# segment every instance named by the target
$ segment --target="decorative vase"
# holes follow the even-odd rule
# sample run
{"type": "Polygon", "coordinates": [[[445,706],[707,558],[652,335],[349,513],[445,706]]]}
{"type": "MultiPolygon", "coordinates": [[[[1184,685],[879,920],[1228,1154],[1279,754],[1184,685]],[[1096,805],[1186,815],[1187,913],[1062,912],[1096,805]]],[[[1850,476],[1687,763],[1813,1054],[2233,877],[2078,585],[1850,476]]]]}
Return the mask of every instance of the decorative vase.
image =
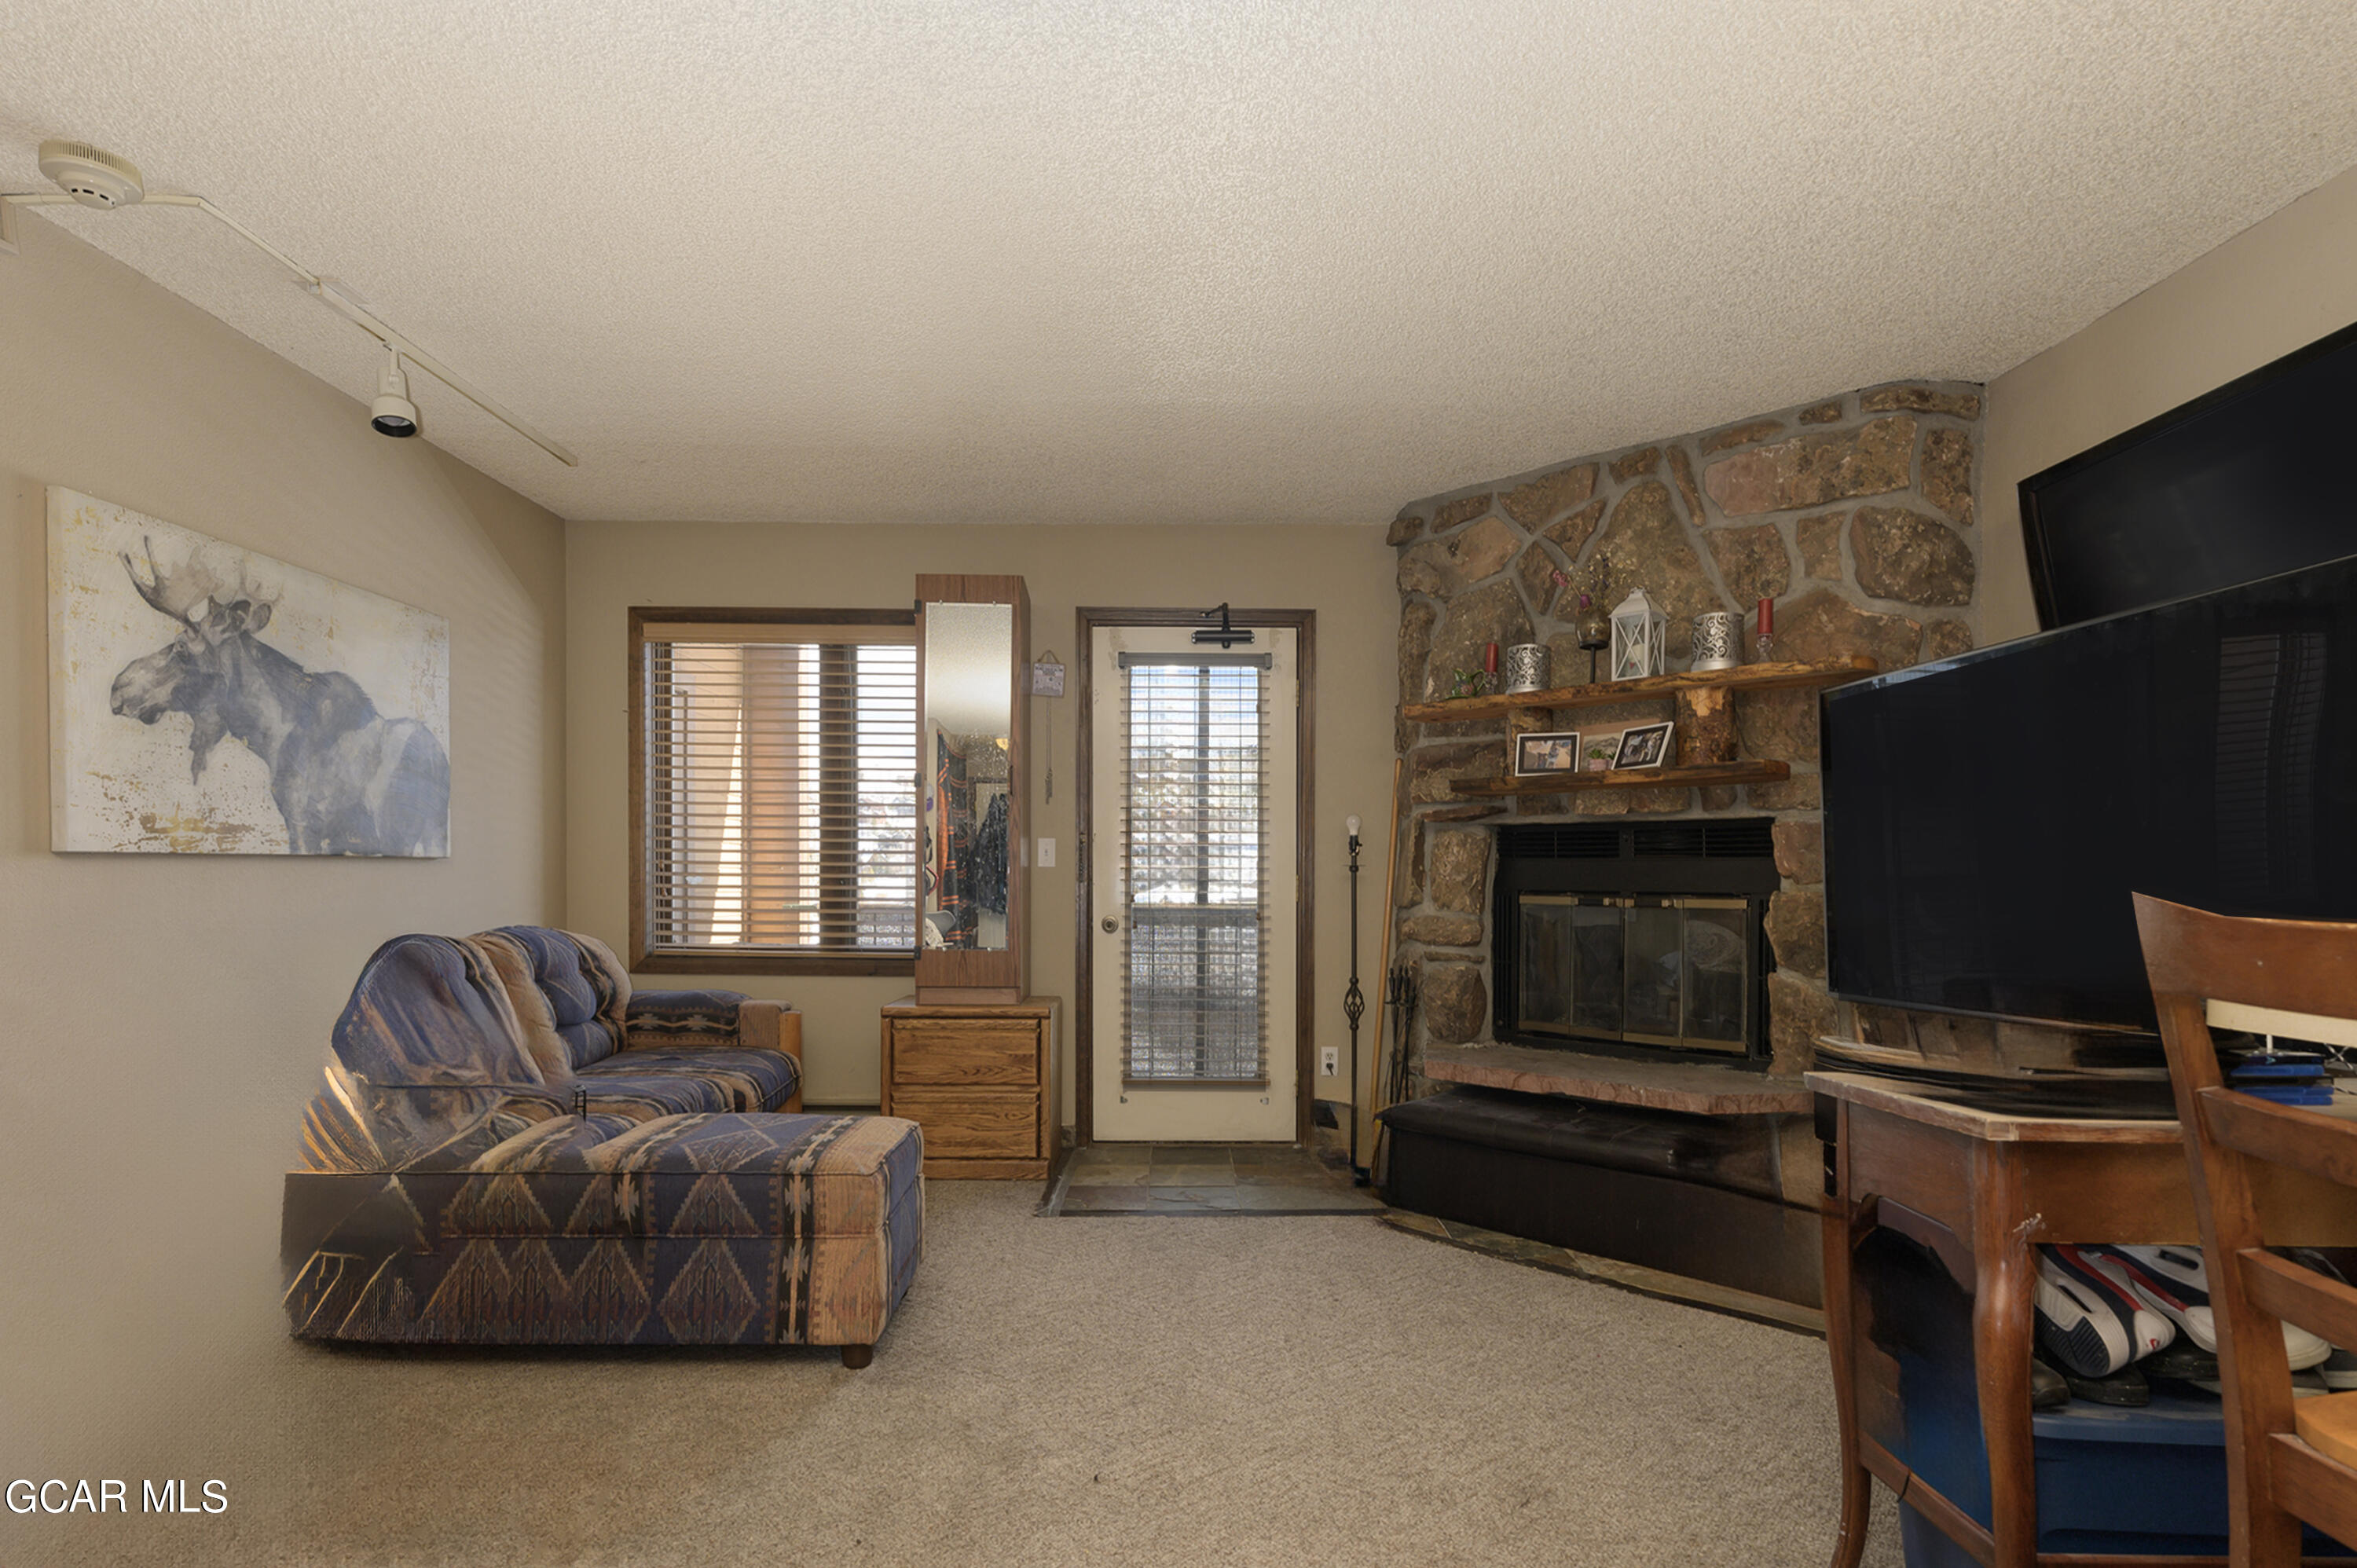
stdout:
{"type": "Polygon", "coordinates": [[[1706,612],[1695,618],[1692,629],[1693,670],[1698,671],[1722,671],[1736,668],[1738,663],[1737,618],[1731,611],[1706,612]]]}
{"type": "Polygon", "coordinates": [[[1506,650],[1504,670],[1506,680],[1503,690],[1510,693],[1533,692],[1544,689],[1548,685],[1550,657],[1548,649],[1543,644],[1512,645],[1506,650]]]}

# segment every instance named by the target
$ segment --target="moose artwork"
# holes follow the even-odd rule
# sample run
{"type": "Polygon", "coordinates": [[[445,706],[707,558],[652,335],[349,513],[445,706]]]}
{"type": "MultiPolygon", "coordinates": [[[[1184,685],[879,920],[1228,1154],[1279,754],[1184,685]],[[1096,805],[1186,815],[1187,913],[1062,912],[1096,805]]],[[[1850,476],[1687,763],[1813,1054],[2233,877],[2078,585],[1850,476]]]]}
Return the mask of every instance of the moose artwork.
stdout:
{"type": "Polygon", "coordinates": [[[76,492],[53,487],[48,493],[53,848],[62,851],[313,854],[436,857],[448,854],[448,628],[444,618],[76,492]]]}

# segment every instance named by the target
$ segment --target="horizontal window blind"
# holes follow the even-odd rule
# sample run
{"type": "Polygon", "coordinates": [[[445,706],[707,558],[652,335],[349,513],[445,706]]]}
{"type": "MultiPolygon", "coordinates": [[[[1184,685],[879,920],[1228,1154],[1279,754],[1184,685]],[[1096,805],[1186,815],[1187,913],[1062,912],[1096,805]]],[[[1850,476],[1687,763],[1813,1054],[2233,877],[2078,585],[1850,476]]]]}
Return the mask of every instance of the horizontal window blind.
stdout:
{"type": "Polygon", "coordinates": [[[1137,1081],[1265,1082],[1265,865],[1267,719],[1265,659],[1135,655],[1122,660],[1125,736],[1125,1077],[1137,1081]]]}
{"type": "Polygon", "coordinates": [[[913,952],[917,869],[915,651],[905,629],[849,628],[772,628],[773,641],[755,641],[735,627],[710,638],[648,639],[643,670],[646,929],[650,950],[876,955],[913,952]]]}

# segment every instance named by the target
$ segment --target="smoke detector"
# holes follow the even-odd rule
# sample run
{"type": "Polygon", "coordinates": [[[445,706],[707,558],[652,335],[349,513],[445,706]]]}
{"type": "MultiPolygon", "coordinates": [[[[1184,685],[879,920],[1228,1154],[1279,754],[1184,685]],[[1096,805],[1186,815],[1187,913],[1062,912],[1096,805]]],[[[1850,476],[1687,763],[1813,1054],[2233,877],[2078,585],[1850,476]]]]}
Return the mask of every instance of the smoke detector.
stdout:
{"type": "Polygon", "coordinates": [[[63,188],[76,202],[93,209],[111,209],[137,203],[144,198],[144,183],[139,169],[130,162],[89,144],[55,139],[43,142],[38,152],[38,170],[63,188]]]}

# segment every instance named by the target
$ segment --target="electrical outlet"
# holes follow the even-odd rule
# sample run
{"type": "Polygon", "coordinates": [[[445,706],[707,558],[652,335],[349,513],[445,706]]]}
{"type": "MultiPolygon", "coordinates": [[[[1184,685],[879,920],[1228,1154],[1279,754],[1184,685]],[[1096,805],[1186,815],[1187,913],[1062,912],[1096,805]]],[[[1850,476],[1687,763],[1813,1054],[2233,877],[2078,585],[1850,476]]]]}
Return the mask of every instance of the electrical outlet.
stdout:
{"type": "Polygon", "coordinates": [[[1339,1069],[1339,1047],[1325,1047],[1320,1048],[1320,1075],[1327,1077],[1337,1076],[1339,1069]]]}

